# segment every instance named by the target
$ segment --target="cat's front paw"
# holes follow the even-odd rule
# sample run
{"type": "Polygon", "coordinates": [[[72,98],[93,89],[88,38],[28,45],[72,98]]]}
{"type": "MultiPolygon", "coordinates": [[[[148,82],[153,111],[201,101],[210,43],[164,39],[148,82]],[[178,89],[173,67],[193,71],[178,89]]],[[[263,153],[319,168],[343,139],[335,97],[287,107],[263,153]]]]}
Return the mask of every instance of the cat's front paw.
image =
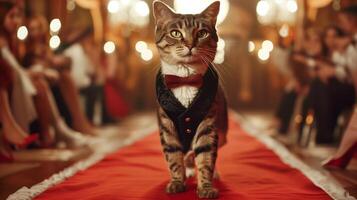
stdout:
{"type": "Polygon", "coordinates": [[[199,188],[197,189],[197,193],[199,198],[214,199],[218,198],[219,194],[218,189],[217,189],[213,187],[205,187],[203,188],[199,188]]]}
{"type": "Polygon", "coordinates": [[[166,193],[171,194],[180,193],[185,191],[186,189],[186,187],[184,183],[180,181],[172,181],[168,183],[166,187],[166,193]]]}

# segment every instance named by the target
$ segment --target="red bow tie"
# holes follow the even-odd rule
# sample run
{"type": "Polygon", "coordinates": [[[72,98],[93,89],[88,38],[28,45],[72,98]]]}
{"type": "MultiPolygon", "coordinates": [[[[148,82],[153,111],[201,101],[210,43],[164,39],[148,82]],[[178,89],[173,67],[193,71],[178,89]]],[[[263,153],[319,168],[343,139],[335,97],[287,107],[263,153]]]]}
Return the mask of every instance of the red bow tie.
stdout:
{"type": "Polygon", "coordinates": [[[197,87],[199,88],[202,84],[203,83],[203,79],[202,75],[197,74],[186,77],[181,77],[173,75],[165,75],[165,80],[166,86],[170,89],[180,87],[185,85],[197,87]]]}

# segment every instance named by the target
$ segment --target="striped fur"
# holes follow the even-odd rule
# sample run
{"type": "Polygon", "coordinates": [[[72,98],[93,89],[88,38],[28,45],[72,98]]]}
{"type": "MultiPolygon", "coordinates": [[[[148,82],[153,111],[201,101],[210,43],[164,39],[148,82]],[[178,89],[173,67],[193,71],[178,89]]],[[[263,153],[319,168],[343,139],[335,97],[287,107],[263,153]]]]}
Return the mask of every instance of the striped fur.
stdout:
{"type": "MultiPolygon", "coordinates": [[[[160,134],[160,139],[166,161],[167,161],[171,179],[166,188],[166,193],[176,193],[185,191],[186,168],[192,168],[196,165],[198,182],[197,193],[200,198],[218,198],[218,190],[212,186],[212,180],[215,169],[215,164],[217,156],[217,149],[226,143],[227,121],[227,110],[225,98],[221,87],[219,87],[216,97],[208,113],[199,125],[191,145],[191,151],[184,155],[174,124],[162,108],[158,105],[158,118],[160,134]]],[[[168,6],[161,2],[155,1],[153,6],[156,23],[156,44],[160,54],[162,63],[162,72],[170,74],[173,71],[179,71],[179,68],[187,68],[187,74],[173,74],[180,76],[188,76],[195,73],[204,74],[208,68],[208,64],[212,62],[215,56],[218,38],[215,27],[216,19],[219,9],[219,2],[215,2],[200,14],[194,15],[184,15],[178,14],[171,10],[168,6]],[[170,67],[175,69],[173,70],[164,67],[170,67]]],[[[179,92],[172,91],[178,99],[186,108],[198,92],[191,92],[191,96],[187,96],[188,105],[180,100],[179,92]]]]}

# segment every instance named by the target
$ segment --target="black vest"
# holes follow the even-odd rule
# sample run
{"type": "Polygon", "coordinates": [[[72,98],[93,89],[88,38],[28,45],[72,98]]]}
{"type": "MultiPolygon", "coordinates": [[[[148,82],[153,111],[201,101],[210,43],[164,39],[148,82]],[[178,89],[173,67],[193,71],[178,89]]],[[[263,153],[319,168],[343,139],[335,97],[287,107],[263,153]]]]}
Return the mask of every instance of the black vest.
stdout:
{"type": "Polygon", "coordinates": [[[180,142],[183,148],[183,152],[185,153],[189,151],[191,146],[192,141],[196,133],[197,128],[206,115],[210,109],[213,102],[216,96],[218,85],[218,76],[216,72],[211,65],[203,77],[203,83],[192,103],[190,104],[188,108],[184,107],[177,99],[172,92],[166,85],[163,76],[160,70],[157,75],[156,82],[156,91],[158,102],[168,116],[173,122],[175,126],[178,136],[180,142]]]}

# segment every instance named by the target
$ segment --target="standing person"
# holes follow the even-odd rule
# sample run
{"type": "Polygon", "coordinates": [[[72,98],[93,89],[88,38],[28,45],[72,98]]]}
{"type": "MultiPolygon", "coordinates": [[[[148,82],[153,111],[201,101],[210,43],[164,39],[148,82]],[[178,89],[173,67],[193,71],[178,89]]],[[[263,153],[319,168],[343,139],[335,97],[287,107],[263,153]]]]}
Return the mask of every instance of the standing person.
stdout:
{"type": "Polygon", "coordinates": [[[30,135],[25,132],[24,129],[29,127],[22,127],[17,123],[10,107],[9,94],[19,94],[18,89],[23,89],[22,94],[24,102],[22,103],[27,105],[26,110],[23,110],[22,122],[22,126],[26,126],[37,117],[32,106],[31,109],[31,104],[27,104],[32,95],[37,93],[31,83],[19,68],[12,64],[17,64],[15,57],[19,55],[18,54],[16,33],[18,28],[22,23],[23,19],[22,10],[21,6],[12,1],[1,1],[0,4],[0,78],[0,122],[2,126],[2,130],[0,140],[0,161],[9,161],[13,159],[10,149],[8,147],[8,143],[15,145],[18,147],[24,147],[37,140],[37,135],[30,135]]]}
{"type": "Polygon", "coordinates": [[[311,113],[312,102],[313,98],[311,96],[313,90],[316,84],[316,67],[315,60],[324,59],[324,48],[322,40],[321,33],[314,28],[311,27],[304,30],[304,39],[301,45],[302,49],[298,51],[292,53],[291,60],[292,71],[294,78],[296,81],[296,87],[297,97],[295,101],[294,110],[295,123],[297,123],[298,138],[298,142],[301,142],[306,121],[308,114],[311,113]]]}
{"type": "MultiPolygon", "coordinates": [[[[342,57],[344,61],[337,65],[333,71],[330,67],[332,66],[326,66],[326,71],[323,75],[326,77],[336,77],[342,80],[353,82],[355,89],[357,88],[357,5],[352,5],[354,6],[347,7],[341,10],[338,14],[338,21],[341,28],[349,37],[350,39],[346,49],[342,57]]],[[[354,154],[357,150],[357,111],[355,108],[347,128],[344,134],[339,147],[336,153],[330,158],[323,162],[324,167],[331,168],[346,168],[352,158],[354,154]]]]}
{"type": "Polygon", "coordinates": [[[294,107],[297,96],[297,81],[293,75],[289,61],[289,58],[291,54],[292,49],[283,43],[283,39],[279,37],[279,46],[275,48],[272,52],[272,59],[275,65],[281,74],[286,78],[287,82],[282,95],[278,106],[276,110],[275,115],[270,127],[277,129],[278,133],[285,135],[288,133],[292,117],[294,111],[294,107]]]}
{"type": "Polygon", "coordinates": [[[104,88],[105,76],[103,66],[101,58],[101,49],[98,44],[94,40],[94,33],[92,28],[88,28],[79,34],[75,32],[72,39],[69,37],[68,42],[72,44],[64,50],[64,55],[68,56],[72,60],[71,67],[71,75],[73,79],[78,90],[80,90],[81,95],[84,97],[84,102],[86,114],[88,119],[93,123],[95,118],[95,108],[97,103],[100,104],[101,122],[103,124],[112,121],[107,111],[107,108],[105,102],[104,88]]]}

